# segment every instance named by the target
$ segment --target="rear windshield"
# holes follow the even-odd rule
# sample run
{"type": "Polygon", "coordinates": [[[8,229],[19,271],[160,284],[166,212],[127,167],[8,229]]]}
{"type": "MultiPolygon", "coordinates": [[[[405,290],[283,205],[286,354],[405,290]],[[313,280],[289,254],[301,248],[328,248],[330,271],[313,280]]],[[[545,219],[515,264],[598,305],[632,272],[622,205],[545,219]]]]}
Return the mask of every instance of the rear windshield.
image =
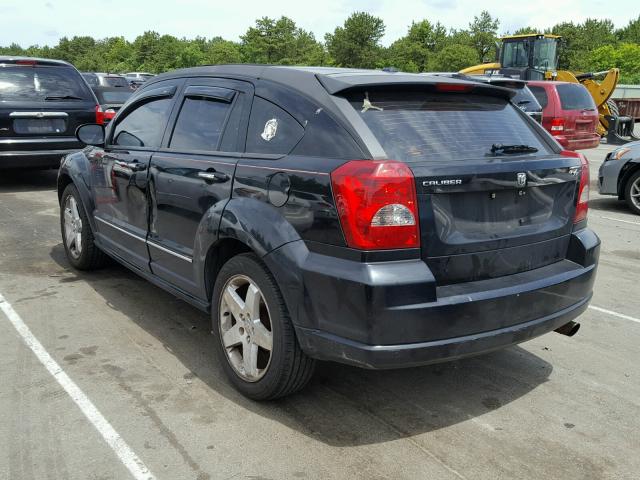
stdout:
{"type": "Polygon", "coordinates": [[[66,101],[73,101],[74,99],[91,100],[92,96],[81,76],[72,68],[68,67],[48,66],[6,66],[0,68],[0,101],[66,101]]]}
{"type": "Polygon", "coordinates": [[[521,116],[513,105],[504,99],[475,95],[392,92],[376,93],[370,91],[366,101],[363,93],[353,94],[349,100],[376,137],[389,158],[401,160],[408,163],[423,162],[453,161],[485,157],[489,155],[493,144],[514,145],[527,145],[538,149],[536,156],[553,153],[521,116]]]}
{"type": "Polygon", "coordinates": [[[529,88],[536,98],[541,107],[545,109],[548,103],[548,97],[546,91],[543,87],[530,85],[529,88]]]}
{"type": "Polygon", "coordinates": [[[116,87],[124,87],[128,88],[129,86],[128,82],[127,81],[124,77],[116,76],[105,76],[104,79],[105,86],[116,87]]]}
{"type": "Polygon", "coordinates": [[[595,110],[595,104],[593,99],[586,88],[578,84],[566,83],[568,84],[563,84],[557,85],[557,91],[560,97],[561,105],[563,110],[585,110],[583,109],[595,110]]]}
{"type": "Polygon", "coordinates": [[[102,91],[96,94],[102,99],[102,103],[113,104],[124,104],[133,93],[133,91],[129,90],[118,91],[102,91]]]}

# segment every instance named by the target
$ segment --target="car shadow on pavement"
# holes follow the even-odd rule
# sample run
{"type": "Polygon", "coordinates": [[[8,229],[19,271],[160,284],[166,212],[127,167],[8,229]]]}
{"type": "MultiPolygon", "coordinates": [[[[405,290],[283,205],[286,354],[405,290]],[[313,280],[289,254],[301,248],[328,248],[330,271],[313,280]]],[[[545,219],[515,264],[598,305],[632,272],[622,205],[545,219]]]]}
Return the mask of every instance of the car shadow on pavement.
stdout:
{"type": "Polygon", "coordinates": [[[57,180],[57,169],[39,170],[28,169],[26,170],[0,170],[0,193],[31,192],[53,190],[56,188],[57,180]]]}
{"type": "MultiPolygon", "coordinates": [[[[61,281],[65,282],[84,281],[100,295],[108,306],[124,315],[158,340],[186,368],[185,383],[200,381],[241,408],[270,419],[332,446],[354,446],[380,443],[418,435],[477,418],[525,395],[547,380],[553,367],[541,358],[518,346],[480,356],[442,364],[400,370],[372,371],[331,363],[321,363],[314,378],[304,390],[292,396],[275,401],[259,403],[246,399],[230,386],[221,367],[216,363],[208,316],[139,277],[114,262],[112,266],[90,273],[77,272],[61,281]]],[[[63,248],[61,243],[52,249],[51,256],[57,263],[72,272],[65,258],[63,248]]],[[[500,429],[499,425],[492,427],[482,421],[484,427],[500,429]]]]}
{"type": "Polygon", "coordinates": [[[616,212],[629,215],[633,220],[638,218],[631,210],[624,200],[618,200],[614,195],[609,197],[591,198],[589,201],[589,209],[608,212],[616,212]]]}

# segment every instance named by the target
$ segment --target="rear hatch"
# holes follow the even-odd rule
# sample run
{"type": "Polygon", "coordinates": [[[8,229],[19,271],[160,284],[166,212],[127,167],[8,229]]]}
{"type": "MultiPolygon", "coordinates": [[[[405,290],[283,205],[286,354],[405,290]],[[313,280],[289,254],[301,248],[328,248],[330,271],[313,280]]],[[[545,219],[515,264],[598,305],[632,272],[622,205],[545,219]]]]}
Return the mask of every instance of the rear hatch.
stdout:
{"type": "Polygon", "coordinates": [[[498,277],[538,268],[565,259],[572,229],[579,178],[579,159],[561,156],[538,126],[508,100],[505,94],[494,96],[469,92],[431,92],[423,90],[393,88],[350,93],[348,98],[390,159],[404,161],[413,171],[417,185],[422,257],[430,267],[440,285],[498,277]],[[527,145],[530,151],[499,149],[498,145],[527,145]]]}
{"type": "Polygon", "coordinates": [[[95,97],[78,72],[72,66],[56,65],[43,65],[33,62],[24,64],[12,64],[8,63],[0,65],[0,145],[3,150],[28,150],[33,149],[38,140],[48,139],[47,148],[51,150],[69,148],[69,143],[74,136],[76,128],[82,124],[96,121],[95,113],[96,103],[95,97]],[[34,145],[30,144],[29,139],[34,139],[34,145]],[[60,145],[56,144],[56,139],[60,139],[60,145]]]}
{"type": "Polygon", "coordinates": [[[584,86],[578,84],[566,83],[564,84],[557,84],[556,88],[560,101],[560,105],[562,110],[561,115],[565,118],[564,133],[566,136],[575,138],[586,137],[591,137],[595,134],[599,119],[599,115],[592,97],[584,86]]]}

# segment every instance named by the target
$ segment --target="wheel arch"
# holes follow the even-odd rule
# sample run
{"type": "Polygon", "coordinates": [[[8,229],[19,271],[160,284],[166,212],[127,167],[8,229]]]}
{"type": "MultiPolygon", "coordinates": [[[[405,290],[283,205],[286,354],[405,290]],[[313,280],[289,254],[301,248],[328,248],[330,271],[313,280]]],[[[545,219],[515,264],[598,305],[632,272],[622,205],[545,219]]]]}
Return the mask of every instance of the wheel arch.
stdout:
{"type": "Polygon", "coordinates": [[[618,179],[618,183],[617,187],[619,199],[624,200],[625,198],[625,193],[626,185],[630,178],[636,173],[640,170],[640,159],[634,159],[627,162],[622,168],[619,174],[618,179]]]}

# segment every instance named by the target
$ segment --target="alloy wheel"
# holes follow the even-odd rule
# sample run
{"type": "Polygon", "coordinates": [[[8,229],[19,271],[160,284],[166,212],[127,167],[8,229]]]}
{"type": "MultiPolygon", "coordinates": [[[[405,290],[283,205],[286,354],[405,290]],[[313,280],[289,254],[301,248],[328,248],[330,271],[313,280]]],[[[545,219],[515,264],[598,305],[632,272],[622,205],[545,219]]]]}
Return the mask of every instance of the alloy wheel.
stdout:
{"type": "Polygon", "coordinates": [[[82,253],[82,220],[78,208],[78,204],[75,198],[71,195],[69,195],[66,200],[64,208],[64,237],[65,243],[69,252],[75,259],[79,258],[82,253]]]}
{"type": "Polygon", "coordinates": [[[632,202],[635,206],[636,208],[640,209],[640,178],[639,176],[631,186],[629,194],[632,202]]]}
{"type": "Polygon", "coordinates": [[[220,337],[229,362],[236,373],[243,379],[250,382],[255,382],[261,379],[266,373],[271,361],[273,345],[273,334],[270,313],[264,297],[260,289],[249,277],[242,275],[235,275],[228,280],[221,294],[219,313],[219,321],[220,337]]]}

